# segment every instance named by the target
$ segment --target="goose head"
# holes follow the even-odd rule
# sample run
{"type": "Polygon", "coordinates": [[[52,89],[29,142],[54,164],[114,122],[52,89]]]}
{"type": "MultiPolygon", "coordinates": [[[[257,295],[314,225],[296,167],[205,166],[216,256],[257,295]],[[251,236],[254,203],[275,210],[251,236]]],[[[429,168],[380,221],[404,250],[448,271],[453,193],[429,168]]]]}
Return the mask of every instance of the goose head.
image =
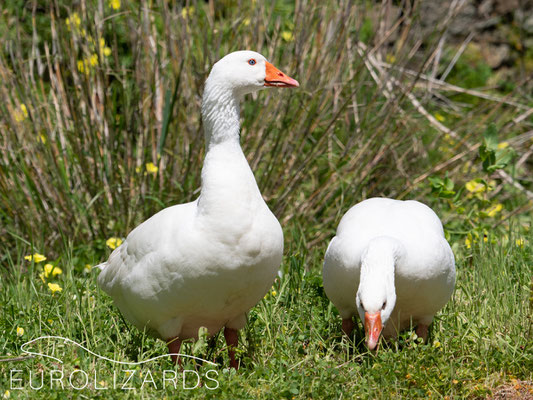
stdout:
{"type": "Polygon", "coordinates": [[[208,81],[216,84],[216,86],[230,90],[240,97],[246,94],[260,90],[266,87],[299,87],[299,83],[282,72],[266,60],[264,56],[256,52],[250,51],[237,51],[227,55],[218,61],[213,67],[209,76],[208,81]]]}
{"type": "Polygon", "coordinates": [[[366,343],[370,350],[374,350],[378,344],[381,333],[391,315],[396,304],[396,294],[394,276],[395,270],[396,254],[380,243],[376,241],[362,255],[361,273],[360,282],[356,296],[356,304],[360,318],[364,323],[366,343]]]}
{"type": "Polygon", "coordinates": [[[364,290],[358,290],[356,301],[358,312],[362,321],[364,321],[365,334],[366,338],[366,344],[370,350],[374,350],[378,344],[381,333],[389,318],[395,306],[396,298],[394,287],[385,286],[380,292],[372,292],[364,290]]]}

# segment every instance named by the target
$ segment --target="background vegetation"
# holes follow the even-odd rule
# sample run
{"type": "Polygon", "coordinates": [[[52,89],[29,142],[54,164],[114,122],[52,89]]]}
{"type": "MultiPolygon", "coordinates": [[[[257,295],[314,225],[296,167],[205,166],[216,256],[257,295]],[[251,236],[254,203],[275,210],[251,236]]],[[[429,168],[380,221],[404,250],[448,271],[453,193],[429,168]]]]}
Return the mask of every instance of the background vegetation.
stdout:
{"type": "MultiPolygon", "coordinates": [[[[197,198],[204,147],[200,113],[202,86],[212,64],[226,53],[240,49],[255,49],[302,84],[299,90],[269,90],[247,99],[242,108],[242,144],[266,201],[284,226],[286,249],[282,276],[266,299],[252,311],[241,352],[244,367],[235,375],[220,370],[221,388],[194,392],[199,397],[255,398],[404,397],[486,397],[508,392],[530,394],[533,368],[531,346],[531,239],[533,123],[533,57],[527,25],[514,10],[505,12],[494,29],[504,32],[511,55],[499,66],[483,52],[484,29],[473,23],[466,32],[454,33],[454,23],[473,2],[449,1],[435,22],[428,26],[427,2],[284,2],[214,2],[116,1],[44,2],[19,0],[0,10],[0,150],[0,215],[1,353],[8,359],[20,353],[19,345],[32,338],[51,333],[77,340],[98,353],[122,360],[139,360],[164,353],[164,346],[127,327],[108,298],[97,289],[92,266],[105,258],[114,243],[107,239],[125,237],[134,226],[163,207],[197,198]],[[442,218],[458,263],[458,285],[454,298],[437,319],[429,345],[420,345],[409,335],[374,355],[365,353],[359,331],[352,342],[341,338],[339,318],[322,291],[320,273],[323,254],[342,214],[358,201],[374,196],[421,200],[434,208],[442,218]],[[47,261],[23,258],[36,252],[46,255],[47,261]]],[[[66,346],[65,370],[94,368],[97,360],[81,351],[66,346]]],[[[203,340],[185,350],[227,365],[221,338],[213,352],[203,340]]],[[[98,392],[87,388],[86,396],[162,396],[161,390],[98,392]]],[[[0,362],[0,389],[9,388],[9,370],[22,363],[0,362]]],[[[33,370],[49,370],[55,364],[40,358],[21,362],[33,370]]],[[[70,391],[9,392],[9,394],[71,397],[70,391]]],[[[171,367],[161,360],[147,367],[160,372],[171,367]]]]}

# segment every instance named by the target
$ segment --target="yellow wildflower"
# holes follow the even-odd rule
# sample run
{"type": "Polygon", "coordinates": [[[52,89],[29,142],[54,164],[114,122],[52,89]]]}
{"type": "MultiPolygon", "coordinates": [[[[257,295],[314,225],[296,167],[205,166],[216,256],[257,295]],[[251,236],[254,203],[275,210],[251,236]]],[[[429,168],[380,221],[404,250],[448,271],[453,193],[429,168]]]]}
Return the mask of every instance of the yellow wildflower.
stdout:
{"type": "Polygon", "coordinates": [[[525,242],[526,241],[522,238],[518,239],[516,239],[515,242],[516,246],[521,247],[519,248],[524,248],[525,242]]]}
{"type": "Polygon", "coordinates": [[[508,147],[509,145],[509,143],[507,142],[502,142],[498,144],[497,148],[500,149],[504,149],[508,147]]]}
{"type": "Polygon", "coordinates": [[[437,348],[441,347],[441,343],[439,341],[435,340],[433,343],[433,347],[436,348],[437,348]]]}
{"type": "Polygon", "coordinates": [[[184,7],[181,12],[181,17],[185,19],[189,17],[193,14],[195,9],[194,6],[190,6],[188,7],[184,7]]]}
{"type": "Polygon", "coordinates": [[[66,23],[69,30],[70,30],[72,24],[75,27],[79,27],[81,23],[81,19],[78,14],[79,13],[74,12],[70,17],[66,19],[66,23]]]}
{"type": "Polygon", "coordinates": [[[96,54],[92,54],[94,55],[91,55],[89,59],[89,63],[91,66],[95,66],[98,65],[98,56],[96,54]]]}
{"type": "Polygon", "coordinates": [[[503,208],[503,205],[500,203],[493,205],[485,210],[483,211],[488,215],[486,216],[493,217],[497,215],[503,208]]]}
{"type": "Polygon", "coordinates": [[[121,5],[121,1],[119,0],[110,0],[109,4],[112,9],[116,10],[120,9],[121,5]]]}
{"type": "Polygon", "coordinates": [[[27,107],[24,105],[26,104],[20,104],[20,106],[14,110],[13,115],[16,122],[21,122],[28,118],[28,114],[27,107]]]}
{"type": "Polygon", "coordinates": [[[58,284],[54,283],[48,283],[48,287],[52,293],[53,294],[55,294],[57,292],[61,292],[62,290],[62,289],[58,284]]]}
{"type": "Polygon", "coordinates": [[[80,73],[88,73],[88,69],[86,67],[85,69],[85,64],[83,60],[78,60],[77,63],[77,68],[80,73]]]}
{"type": "Polygon", "coordinates": [[[108,47],[107,46],[104,38],[100,38],[99,43],[100,52],[105,56],[107,57],[111,55],[112,50],[108,47]]]}
{"type": "Polygon", "coordinates": [[[16,334],[18,337],[22,337],[24,334],[24,328],[20,327],[17,327],[16,330],[16,334]]]}
{"type": "Polygon", "coordinates": [[[485,192],[486,188],[484,184],[475,179],[470,181],[465,184],[465,187],[469,192],[474,193],[480,193],[485,192]]]}
{"type": "Polygon", "coordinates": [[[39,276],[43,283],[45,283],[45,274],[46,273],[42,272],[39,274],[39,276]]]}
{"type": "Polygon", "coordinates": [[[410,375],[409,373],[405,375],[406,380],[407,379],[411,379],[412,378],[411,373],[410,375]]]}
{"type": "Polygon", "coordinates": [[[53,320],[51,319],[47,319],[47,322],[50,324],[54,323],[53,322],[53,320]]]}
{"type": "Polygon", "coordinates": [[[243,18],[243,25],[245,26],[249,26],[250,24],[250,20],[249,18],[245,18],[244,20],[243,18]]]}
{"type": "Polygon", "coordinates": [[[122,243],[123,242],[122,239],[115,237],[111,237],[106,241],[106,245],[111,249],[113,250],[120,246],[122,243]]]}
{"type": "Polygon", "coordinates": [[[446,118],[441,114],[437,112],[437,113],[434,114],[435,118],[436,119],[440,122],[444,122],[446,118]]]}
{"type": "Polygon", "coordinates": [[[472,246],[472,237],[469,233],[465,239],[465,244],[468,249],[470,249],[472,246]]]}
{"type": "Polygon", "coordinates": [[[456,142],[449,134],[445,134],[444,137],[445,142],[451,146],[455,145],[456,143],[456,142]]]}
{"type": "Polygon", "coordinates": [[[391,54],[387,54],[386,59],[387,62],[391,64],[395,62],[396,60],[396,59],[395,55],[391,54]]]}
{"type": "Polygon", "coordinates": [[[30,261],[34,261],[35,263],[39,263],[46,260],[47,259],[45,256],[38,253],[34,253],[33,255],[28,255],[24,257],[24,259],[30,261]]]}
{"type": "Polygon", "coordinates": [[[147,172],[156,175],[158,171],[158,168],[154,163],[150,162],[148,163],[146,163],[145,167],[147,172]]]}
{"type": "Polygon", "coordinates": [[[277,295],[277,291],[274,290],[271,292],[272,296],[276,296],[277,295]]]}
{"type": "Polygon", "coordinates": [[[282,39],[287,42],[293,41],[294,39],[293,33],[289,31],[283,31],[281,34],[282,39]]]}
{"type": "Polygon", "coordinates": [[[55,267],[51,264],[46,264],[44,267],[44,274],[47,279],[50,275],[50,274],[54,277],[58,275],[62,274],[62,272],[61,268],[57,267],[55,267]]]}
{"type": "Polygon", "coordinates": [[[92,268],[93,267],[89,264],[86,264],[84,267],[84,272],[87,273],[91,272],[92,268]]]}
{"type": "Polygon", "coordinates": [[[47,139],[45,135],[46,134],[41,133],[40,135],[39,133],[39,138],[42,144],[46,144],[47,143],[47,139]]]}
{"type": "Polygon", "coordinates": [[[10,398],[10,391],[8,390],[6,390],[3,395],[3,399],[7,399],[10,398]]]}
{"type": "Polygon", "coordinates": [[[459,381],[455,379],[454,379],[453,378],[452,383],[455,385],[459,383],[459,381]]]}

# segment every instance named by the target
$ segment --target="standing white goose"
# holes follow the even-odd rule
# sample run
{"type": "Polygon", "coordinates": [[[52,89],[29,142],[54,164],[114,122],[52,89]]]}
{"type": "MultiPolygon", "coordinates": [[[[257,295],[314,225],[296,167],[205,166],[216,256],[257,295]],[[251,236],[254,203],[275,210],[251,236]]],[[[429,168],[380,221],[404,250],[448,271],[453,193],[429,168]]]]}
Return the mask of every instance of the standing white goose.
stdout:
{"type": "MultiPolygon", "coordinates": [[[[123,315],[139,329],[146,329],[155,336],[167,341],[170,353],[178,354],[182,339],[197,338],[199,327],[205,327],[211,336],[223,328],[229,351],[230,366],[237,368],[234,350],[238,343],[237,331],[245,325],[246,314],[265,294],[273,283],[281,262],[283,249],[283,234],[279,223],[264,201],[239,143],[239,103],[245,94],[259,90],[267,86],[298,87],[298,82],[279,71],[260,54],[250,51],[239,51],[227,55],[214,65],[205,85],[202,106],[202,114],[206,144],[206,154],[201,176],[202,180],[200,196],[193,202],[166,208],[136,227],[102,265],[98,281],[101,288],[112,297],[123,315]]],[[[178,356],[172,355],[175,363],[178,356]]]]}
{"type": "Polygon", "coordinates": [[[417,324],[416,334],[426,340],[428,328],[437,312],[449,301],[455,286],[455,268],[453,252],[445,239],[442,225],[436,214],[428,206],[416,201],[403,201],[384,198],[372,198],[355,205],[344,215],[326,252],[323,270],[323,282],[326,294],[337,308],[342,318],[342,330],[349,335],[355,326],[352,317],[358,314],[364,323],[367,345],[372,351],[377,345],[381,334],[387,338],[397,336],[398,332],[417,324]]]}

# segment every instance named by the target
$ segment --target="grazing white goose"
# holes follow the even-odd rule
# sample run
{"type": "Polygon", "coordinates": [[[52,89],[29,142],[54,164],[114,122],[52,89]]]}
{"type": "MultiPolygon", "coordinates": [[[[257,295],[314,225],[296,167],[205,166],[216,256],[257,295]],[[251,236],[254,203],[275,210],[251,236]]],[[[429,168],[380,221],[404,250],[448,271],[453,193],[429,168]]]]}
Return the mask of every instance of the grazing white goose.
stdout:
{"type": "Polygon", "coordinates": [[[364,323],[367,345],[371,350],[376,348],[381,334],[388,338],[397,336],[398,332],[417,324],[416,334],[426,340],[429,326],[434,316],[450,300],[455,284],[455,271],[454,256],[448,243],[445,239],[442,225],[436,214],[428,206],[416,201],[403,201],[384,198],[372,198],[353,206],[341,219],[337,231],[326,252],[323,270],[323,282],[326,294],[337,308],[342,318],[342,330],[349,335],[355,326],[352,317],[358,314],[364,323]]]}
{"type": "Polygon", "coordinates": [[[123,242],[100,267],[102,271],[97,279],[100,287],[111,296],[123,315],[139,329],[146,329],[153,335],[167,341],[171,355],[179,352],[182,339],[197,338],[199,327],[206,327],[210,336],[223,328],[228,347],[231,367],[237,368],[234,350],[238,342],[237,331],[245,325],[246,313],[259,302],[271,286],[281,263],[283,248],[283,234],[279,223],[264,201],[239,143],[239,102],[245,94],[257,91],[267,86],[298,87],[298,82],[279,71],[260,54],[250,51],[239,51],[227,55],[214,65],[205,84],[202,106],[202,114],[206,144],[206,154],[201,176],[201,191],[198,199],[190,203],[172,206],[159,212],[134,229],[123,242]]]}

